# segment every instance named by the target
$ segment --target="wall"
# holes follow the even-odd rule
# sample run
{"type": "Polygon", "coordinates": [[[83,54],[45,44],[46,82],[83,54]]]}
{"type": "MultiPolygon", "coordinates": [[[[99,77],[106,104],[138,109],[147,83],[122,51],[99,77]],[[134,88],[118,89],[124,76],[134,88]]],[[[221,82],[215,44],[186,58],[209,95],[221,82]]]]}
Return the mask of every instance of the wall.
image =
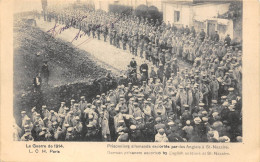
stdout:
{"type": "Polygon", "coordinates": [[[191,8],[191,6],[185,5],[186,6],[182,5],[170,4],[166,4],[163,6],[165,11],[163,12],[164,18],[164,20],[167,24],[168,22],[168,21],[172,24],[176,24],[174,25],[178,26],[184,25],[184,28],[186,25],[190,26],[192,25],[191,8]],[[180,11],[180,21],[174,23],[174,11],[180,11]]]}

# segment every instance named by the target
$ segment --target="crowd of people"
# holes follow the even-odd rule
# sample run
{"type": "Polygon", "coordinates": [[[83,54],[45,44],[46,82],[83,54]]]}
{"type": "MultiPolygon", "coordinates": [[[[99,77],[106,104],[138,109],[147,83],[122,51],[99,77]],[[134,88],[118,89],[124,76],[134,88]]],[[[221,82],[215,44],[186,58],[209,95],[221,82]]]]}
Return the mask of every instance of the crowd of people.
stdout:
{"type": "Polygon", "coordinates": [[[61,102],[61,106],[57,112],[45,105],[39,110],[32,108],[31,112],[21,111],[22,128],[15,125],[15,139],[25,141],[93,141],[142,142],[242,142],[242,51],[232,46],[230,37],[221,40],[217,32],[214,36],[210,37],[202,30],[198,33],[193,27],[177,28],[173,25],[162,22],[124,15],[91,10],[81,11],[66,10],[57,12],[53,11],[46,15],[47,22],[53,19],[58,23],[77,28],[85,32],[86,36],[99,39],[102,34],[105,42],[109,36],[109,43],[117,48],[128,50],[135,56],[139,56],[145,59],[144,63],[138,66],[134,58],[129,63],[127,73],[128,82],[118,81],[118,87],[96,96],[92,102],[87,102],[84,96],[79,99],[61,102]],[[180,68],[178,62],[179,58],[191,64],[190,68],[180,68]],[[136,77],[139,72],[140,78],[136,77]]]}

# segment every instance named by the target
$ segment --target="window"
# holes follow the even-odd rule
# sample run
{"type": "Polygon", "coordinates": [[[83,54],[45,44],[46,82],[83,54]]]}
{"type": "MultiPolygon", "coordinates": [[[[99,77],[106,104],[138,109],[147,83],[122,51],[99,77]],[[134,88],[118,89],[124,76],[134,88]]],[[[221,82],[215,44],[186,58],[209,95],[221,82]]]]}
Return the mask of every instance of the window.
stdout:
{"type": "Polygon", "coordinates": [[[174,11],[174,22],[179,22],[180,20],[180,11],[174,11]]]}

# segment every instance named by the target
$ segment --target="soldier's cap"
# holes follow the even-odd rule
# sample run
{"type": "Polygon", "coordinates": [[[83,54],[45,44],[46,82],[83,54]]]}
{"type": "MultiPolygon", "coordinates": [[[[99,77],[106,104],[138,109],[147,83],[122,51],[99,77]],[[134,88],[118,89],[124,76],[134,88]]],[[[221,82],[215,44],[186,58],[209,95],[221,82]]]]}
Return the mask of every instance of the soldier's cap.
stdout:
{"type": "Polygon", "coordinates": [[[139,116],[135,118],[135,120],[139,120],[143,118],[139,116]]]}
{"type": "Polygon", "coordinates": [[[217,104],[217,100],[212,100],[213,105],[214,104],[217,104]]]}
{"type": "Polygon", "coordinates": [[[30,128],[29,127],[29,125],[27,124],[23,127],[26,129],[30,128]]]}
{"type": "Polygon", "coordinates": [[[132,130],[136,130],[136,126],[135,125],[131,125],[130,128],[132,130]]]}
{"type": "Polygon", "coordinates": [[[202,121],[207,122],[208,122],[208,118],[206,117],[202,117],[202,121]]]}
{"type": "Polygon", "coordinates": [[[44,133],[46,132],[42,131],[39,133],[39,136],[42,136],[46,134],[44,133]]]}
{"type": "Polygon", "coordinates": [[[71,102],[75,102],[75,99],[71,99],[71,102]]]}
{"type": "Polygon", "coordinates": [[[162,128],[161,128],[157,131],[160,133],[164,133],[166,131],[162,128]]]}
{"type": "Polygon", "coordinates": [[[136,89],[135,88],[134,93],[138,93],[140,91],[136,89]]]}
{"type": "Polygon", "coordinates": [[[236,100],[232,100],[232,105],[234,105],[238,102],[236,100]]]}
{"type": "Polygon", "coordinates": [[[57,125],[58,123],[56,121],[51,124],[53,125],[57,125]]]}
{"type": "Polygon", "coordinates": [[[99,100],[97,100],[96,103],[101,103],[101,101],[99,100]]]}
{"type": "Polygon", "coordinates": [[[105,93],[102,93],[101,96],[105,96],[105,93]]]}
{"type": "Polygon", "coordinates": [[[133,96],[132,93],[129,93],[128,96],[131,97],[133,96]]]}
{"type": "Polygon", "coordinates": [[[50,113],[54,113],[54,110],[51,110],[50,113]]]}
{"type": "Polygon", "coordinates": [[[151,98],[147,98],[147,101],[151,101],[151,98]]]}
{"type": "Polygon", "coordinates": [[[190,125],[191,121],[190,123],[190,120],[187,120],[186,123],[186,125],[190,125]]]}
{"type": "Polygon", "coordinates": [[[124,123],[124,120],[119,120],[118,122],[120,123],[124,123]]]}
{"type": "Polygon", "coordinates": [[[61,114],[60,115],[59,114],[60,118],[65,118],[65,115],[61,114]]]}
{"type": "Polygon", "coordinates": [[[30,110],[33,111],[37,110],[36,109],[36,107],[34,107],[30,110]]]}
{"type": "Polygon", "coordinates": [[[61,104],[65,104],[64,100],[62,103],[61,101],[61,104]]]}
{"type": "Polygon", "coordinates": [[[67,129],[70,125],[68,124],[64,124],[64,125],[67,129]]]}
{"type": "Polygon", "coordinates": [[[228,97],[226,96],[221,96],[221,99],[226,99],[228,97]]]}
{"type": "Polygon", "coordinates": [[[48,120],[48,118],[46,117],[44,117],[43,120],[44,121],[48,120]]]}
{"type": "Polygon", "coordinates": [[[116,108],[113,110],[118,111],[120,110],[118,105],[117,107],[114,107],[116,108]]]}
{"type": "Polygon", "coordinates": [[[169,127],[170,126],[173,126],[175,124],[173,123],[175,122],[172,121],[168,122],[169,127]]]}
{"type": "Polygon", "coordinates": [[[87,103],[87,107],[90,107],[92,104],[91,103],[87,103]]]}
{"type": "Polygon", "coordinates": [[[186,107],[184,108],[188,108],[190,106],[186,104],[182,106],[186,107]]]}
{"type": "Polygon", "coordinates": [[[102,108],[105,109],[108,107],[106,105],[102,105],[102,108]]]}
{"type": "Polygon", "coordinates": [[[97,94],[96,98],[100,98],[102,96],[98,95],[97,94]]]}
{"type": "Polygon", "coordinates": [[[79,98],[84,99],[85,99],[85,96],[82,96],[79,98]]]}
{"type": "Polygon", "coordinates": [[[195,73],[199,73],[199,70],[195,70],[195,73]]]}
{"type": "Polygon", "coordinates": [[[160,116],[159,118],[158,116],[155,120],[156,122],[160,122],[161,120],[160,116]]]}
{"type": "Polygon", "coordinates": [[[178,60],[176,59],[178,58],[173,58],[174,61],[178,60]]]}
{"type": "Polygon", "coordinates": [[[43,104],[42,109],[46,109],[47,107],[48,106],[44,105],[43,104]]]}
{"type": "Polygon", "coordinates": [[[229,108],[230,109],[234,109],[236,107],[234,105],[230,105],[229,108]]]}
{"type": "Polygon", "coordinates": [[[73,127],[69,127],[67,130],[68,132],[72,132],[74,128],[73,127]]]}
{"type": "Polygon", "coordinates": [[[136,102],[134,102],[133,105],[136,106],[139,104],[136,102]]]}
{"type": "Polygon", "coordinates": [[[94,117],[94,116],[90,114],[88,117],[89,119],[93,119],[94,117]]]}
{"type": "Polygon", "coordinates": [[[213,117],[218,116],[218,112],[215,112],[213,113],[212,114],[213,117]]]}
{"type": "Polygon", "coordinates": [[[202,111],[201,113],[205,115],[205,114],[209,113],[206,111],[202,111]]]}
{"type": "Polygon", "coordinates": [[[149,44],[152,44],[152,42],[149,42],[149,44]]]}
{"type": "Polygon", "coordinates": [[[69,108],[67,107],[65,107],[64,110],[69,111],[69,108]]]}
{"type": "Polygon", "coordinates": [[[114,104],[110,104],[110,107],[114,107],[115,105],[114,104]]]}
{"type": "Polygon", "coordinates": [[[198,117],[194,118],[194,120],[195,124],[199,124],[201,121],[202,120],[198,117]]]}
{"type": "Polygon", "coordinates": [[[21,111],[21,114],[26,114],[26,111],[21,111]]]}
{"type": "Polygon", "coordinates": [[[180,90],[181,89],[185,88],[183,86],[179,86],[180,90]]]}
{"type": "Polygon", "coordinates": [[[124,98],[120,98],[120,101],[124,101],[124,98]]]}
{"type": "Polygon", "coordinates": [[[41,127],[43,128],[40,130],[45,131],[48,129],[46,127],[41,127]]]}
{"type": "Polygon", "coordinates": [[[164,65],[160,63],[159,66],[163,66],[164,65]]]}
{"type": "Polygon", "coordinates": [[[38,113],[37,112],[36,117],[40,117],[42,116],[38,113]]]}
{"type": "Polygon", "coordinates": [[[234,88],[228,88],[228,91],[234,91],[234,88]]]}
{"type": "Polygon", "coordinates": [[[203,103],[199,103],[200,108],[201,107],[205,106],[205,104],[203,103]]]}
{"type": "Polygon", "coordinates": [[[80,120],[80,118],[81,117],[77,116],[76,115],[75,120],[80,120]]]}

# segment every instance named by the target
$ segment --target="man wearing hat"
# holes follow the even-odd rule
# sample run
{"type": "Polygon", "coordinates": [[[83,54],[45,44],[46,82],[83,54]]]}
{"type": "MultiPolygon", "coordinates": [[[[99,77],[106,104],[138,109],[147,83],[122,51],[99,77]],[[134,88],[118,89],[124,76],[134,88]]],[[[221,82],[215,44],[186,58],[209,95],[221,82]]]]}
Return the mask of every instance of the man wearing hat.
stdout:
{"type": "Polygon", "coordinates": [[[233,87],[229,87],[231,88],[228,88],[229,94],[227,96],[227,100],[231,101],[232,100],[236,100],[236,96],[237,97],[234,92],[234,88],[233,87]]]}
{"type": "Polygon", "coordinates": [[[218,98],[219,84],[219,82],[217,80],[215,75],[212,75],[212,80],[210,81],[210,85],[211,95],[213,100],[217,100],[218,98]]]}
{"type": "Polygon", "coordinates": [[[42,67],[41,66],[41,71],[43,78],[43,82],[47,85],[48,85],[49,77],[49,70],[47,62],[48,61],[44,61],[42,67]]]}
{"type": "Polygon", "coordinates": [[[137,64],[134,58],[134,56],[130,62],[130,66],[136,74],[137,70],[136,72],[137,67],[137,64]]]}
{"type": "Polygon", "coordinates": [[[130,128],[130,138],[131,142],[143,142],[144,140],[144,136],[141,129],[136,125],[131,125],[130,128]]]}
{"type": "Polygon", "coordinates": [[[42,114],[43,118],[46,118],[44,117],[49,118],[50,114],[49,110],[48,110],[46,105],[43,105],[42,108],[42,114]]]}
{"type": "Polygon", "coordinates": [[[73,124],[74,129],[75,133],[75,138],[77,141],[81,140],[83,128],[83,126],[80,120],[80,117],[79,116],[75,116],[73,124]]]}
{"type": "Polygon", "coordinates": [[[59,118],[57,113],[53,110],[50,111],[50,116],[47,118],[53,123],[54,122],[58,122],[58,118],[59,118]]]}
{"type": "Polygon", "coordinates": [[[34,139],[31,134],[31,130],[27,129],[25,132],[25,134],[21,137],[21,141],[34,141],[34,139]]]}
{"type": "Polygon", "coordinates": [[[194,129],[192,125],[191,124],[190,120],[185,121],[186,125],[183,127],[183,131],[184,130],[186,134],[185,137],[187,140],[188,141],[189,141],[193,134],[193,129],[194,129]]]}
{"type": "Polygon", "coordinates": [[[41,90],[42,82],[41,73],[38,73],[36,77],[35,76],[33,80],[34,92],[40,92],[41,90]]]}
{"type": "Polygon", "coordinates": [[[87,107],[87,102],[85,98],[85,96],[81,96],[80,98],[80,102],[77,104],[79,104],[79,108],[81,111],[82,114],[84,111],[87,107]]]}
{"type": "Polygon", "coordinates": [[[65,106],[66,108],[65,102],[61,102],[60,109],[59,107],[58,114],[65,114],[65,106]]]}
{"type": "Polygon", "coordinates": [[[158,132],[155,136],[155,142],[169,142],[169,141],[165,133],[165,130],[162,128],[161,127],[158,131],[158,132]]]}

